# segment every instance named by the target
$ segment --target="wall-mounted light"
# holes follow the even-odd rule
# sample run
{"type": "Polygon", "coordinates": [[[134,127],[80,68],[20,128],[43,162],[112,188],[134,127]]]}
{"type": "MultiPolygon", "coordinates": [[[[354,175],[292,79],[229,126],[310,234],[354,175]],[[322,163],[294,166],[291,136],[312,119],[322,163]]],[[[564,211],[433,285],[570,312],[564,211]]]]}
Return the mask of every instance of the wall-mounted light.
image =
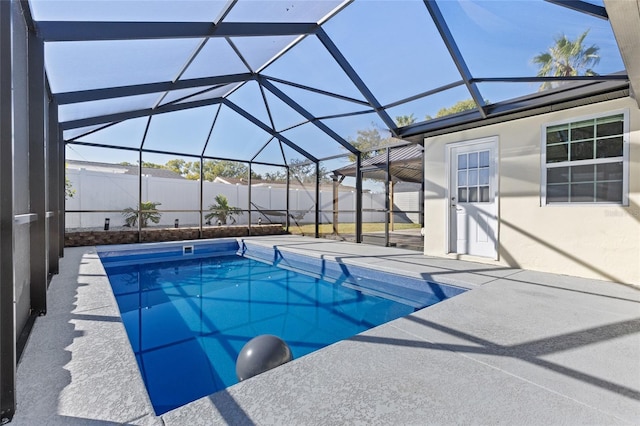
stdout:
{"type": "Polygon", "coordinates": [[[110,218],[105,218],[104,226],[104,230],[107,231],[109,230],[110,224],[110,218]]]}
{"type": "Polygon", "coordinates": [[[222,225],[222,222],[219,218],[217,221],[217,225],[220,226],[222,225]]]}
{"type": "Polygon", "coordinates": [[[174,224],[174,228],[179,228],[179,219],[175,219],[174,224]]]}
{"type": "Polygon", "coordinates": [[[262,225],[262,219],[260,216],[258,219],[258,225],[262,225]]]}

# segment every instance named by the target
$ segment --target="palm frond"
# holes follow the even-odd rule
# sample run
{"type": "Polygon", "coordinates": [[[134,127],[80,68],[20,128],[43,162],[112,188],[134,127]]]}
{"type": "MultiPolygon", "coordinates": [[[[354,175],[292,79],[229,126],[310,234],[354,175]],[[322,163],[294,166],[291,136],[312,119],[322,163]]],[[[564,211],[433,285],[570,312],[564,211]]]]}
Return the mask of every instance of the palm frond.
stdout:
{"type": "MultiPolygon", "coordinates": [[[[549,48],[548,52],[538,54],[532,58],[532,63],[538,65],[537,77],[547,76],[568,77],[583,75],[599,75],[591,69],[598,64],[600,59],[598,46],[592,45],[587,48],[583,45],[585,39],[589,32],[589,28],[572,41],[564,34],[554,37],[554,45],[549,48]]],[[[543,82],[538,90],[545,90],[554,87],[554,83],[548,82],[543,82]]]]}

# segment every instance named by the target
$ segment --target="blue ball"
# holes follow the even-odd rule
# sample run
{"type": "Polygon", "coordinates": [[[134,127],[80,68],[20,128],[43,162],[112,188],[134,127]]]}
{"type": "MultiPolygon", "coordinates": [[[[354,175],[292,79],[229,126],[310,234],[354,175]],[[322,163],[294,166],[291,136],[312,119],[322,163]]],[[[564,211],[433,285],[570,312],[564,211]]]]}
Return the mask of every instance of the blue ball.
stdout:
{"type": "Polygon", "coordinates": [[[255,337],[245,344],[238,356],[236,363],[236,374],[239,380],[242,381],[286,363],[293,359],[292,353],[289,347],[283,340],[276,336],[266,334],[255,337]]]}

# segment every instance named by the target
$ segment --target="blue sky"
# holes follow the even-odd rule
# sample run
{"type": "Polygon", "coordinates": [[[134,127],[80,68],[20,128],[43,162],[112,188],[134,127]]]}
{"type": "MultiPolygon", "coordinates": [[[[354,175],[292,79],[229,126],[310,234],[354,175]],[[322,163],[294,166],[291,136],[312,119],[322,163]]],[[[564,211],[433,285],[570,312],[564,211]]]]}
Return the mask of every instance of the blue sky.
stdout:
{"type": "MultiPolygon", "coordinates": [[[[385,1],[359,0],[349,5],[325,24],[324,29],[383,106],[461,79],[422,1],[414,0],[385,1]]],[[[600,46],[601,61],[595,71],[604,74],[624,69],[608,22],[539,0],[447,1],[437,2],[473,77],[534,76],[537,70],[530,59],[553,44],[553,38],[565,33],[570,39],[589,29],[586,44],[600,46]]],[[[198,44],[198,39],[48,44],[46,48],[46,61],[54,92],[62,92],[94,87],[171,80],[198,44]]],[[[225,2],[189,1],[35,1],[34,13],[35,19],[174,20],[213,20],[225,2]]],[[[264,70],[263,74],[362,100],[362,96],[315,36],[309,36],[264,70]]],[[[211,106],[190,111],[160,115],[153,118],[145,147],[200,154],[218,106],[211,106]]],[[[213,156],[250,159],[272,136],[227,108],[222,108],[206,153],[213,156]]],[[[239,1],[238,8],[228,19],[237,21],[267,19],[303,21],[315,13],[316,19],[339,2],[319,1],[311,13],[303,9],[301,1],[239,1]],[[255,13],[266,5],[266,12],[255,13]]],[[[247,72],[228,44],[219,39],[210,41],[183,77],[193,78],[230,72],[247,72]]],[[[358,103],[338,100],[276,83],[277,87],[316,116],[366,110],[358,103]]],[[[471,97],[463,86],[391,109],[391,117],[413,114],[419,121],[445,107],[471,97]]],[[[133,109],[149,107],[157,101],[156,94],[68,106],[61,108],[61,119],[74,119],[95,111],[113,112],[124,106],[133,109]]],[[[136,147],[143,134],[147,119],[134,119],[81,139],[92,142],[136,147]]],[[[319,157],[345,152],[340,146],[311,125],[304,125],[282,133],[319,157]]],[[[281,37],[266,40],[236,39],[236,46],[254,69],[270,54],[285,46],[293,39],[281,37]]],[[[252,81],[229,97],[232,101],[270,126],[261,91],[252,81]]],[[[529,83],[486,83],[479,86],[485,100],[497,102],[537,91],[537,85],[529,83]]],[[[361,116],[323,121],[345,139],[356,138],[358,129],[384,126],[375,113],[361,116]]],[[[265,90],[276,130],[281,131],[305,120],[265,90]]],[[[122,156],[76,146],[68,152],[68,158],[115,161],[122,156]]],[[[283,162],[279,147],[270,145],[259,157],[264,161],[283,162]]],[[[219,96],[213,92],[200,97],[219,96]]]]}

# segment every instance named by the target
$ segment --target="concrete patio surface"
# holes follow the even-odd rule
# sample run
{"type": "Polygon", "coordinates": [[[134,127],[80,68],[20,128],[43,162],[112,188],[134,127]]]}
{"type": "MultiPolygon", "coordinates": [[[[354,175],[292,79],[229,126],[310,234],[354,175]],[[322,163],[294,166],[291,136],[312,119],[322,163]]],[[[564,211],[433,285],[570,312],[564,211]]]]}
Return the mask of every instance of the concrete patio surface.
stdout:
{"type": "Polygon", "coordinates": [[[120,424],[143,425],[314,425],[541,424],[599,425],[640,424],[640,287],[426,256],[412,251],[293,236],[251,238],[254,242],[310,255],[391,271],[471,289],[463,294],[335,344],[158,417],[153,412],[109,284],[94,247],[66,248],[59,274],[52,279],[48,295],[48,314],[37,320],[17,370],[17,412],[11,425],[101,425],[120,424]]]}

